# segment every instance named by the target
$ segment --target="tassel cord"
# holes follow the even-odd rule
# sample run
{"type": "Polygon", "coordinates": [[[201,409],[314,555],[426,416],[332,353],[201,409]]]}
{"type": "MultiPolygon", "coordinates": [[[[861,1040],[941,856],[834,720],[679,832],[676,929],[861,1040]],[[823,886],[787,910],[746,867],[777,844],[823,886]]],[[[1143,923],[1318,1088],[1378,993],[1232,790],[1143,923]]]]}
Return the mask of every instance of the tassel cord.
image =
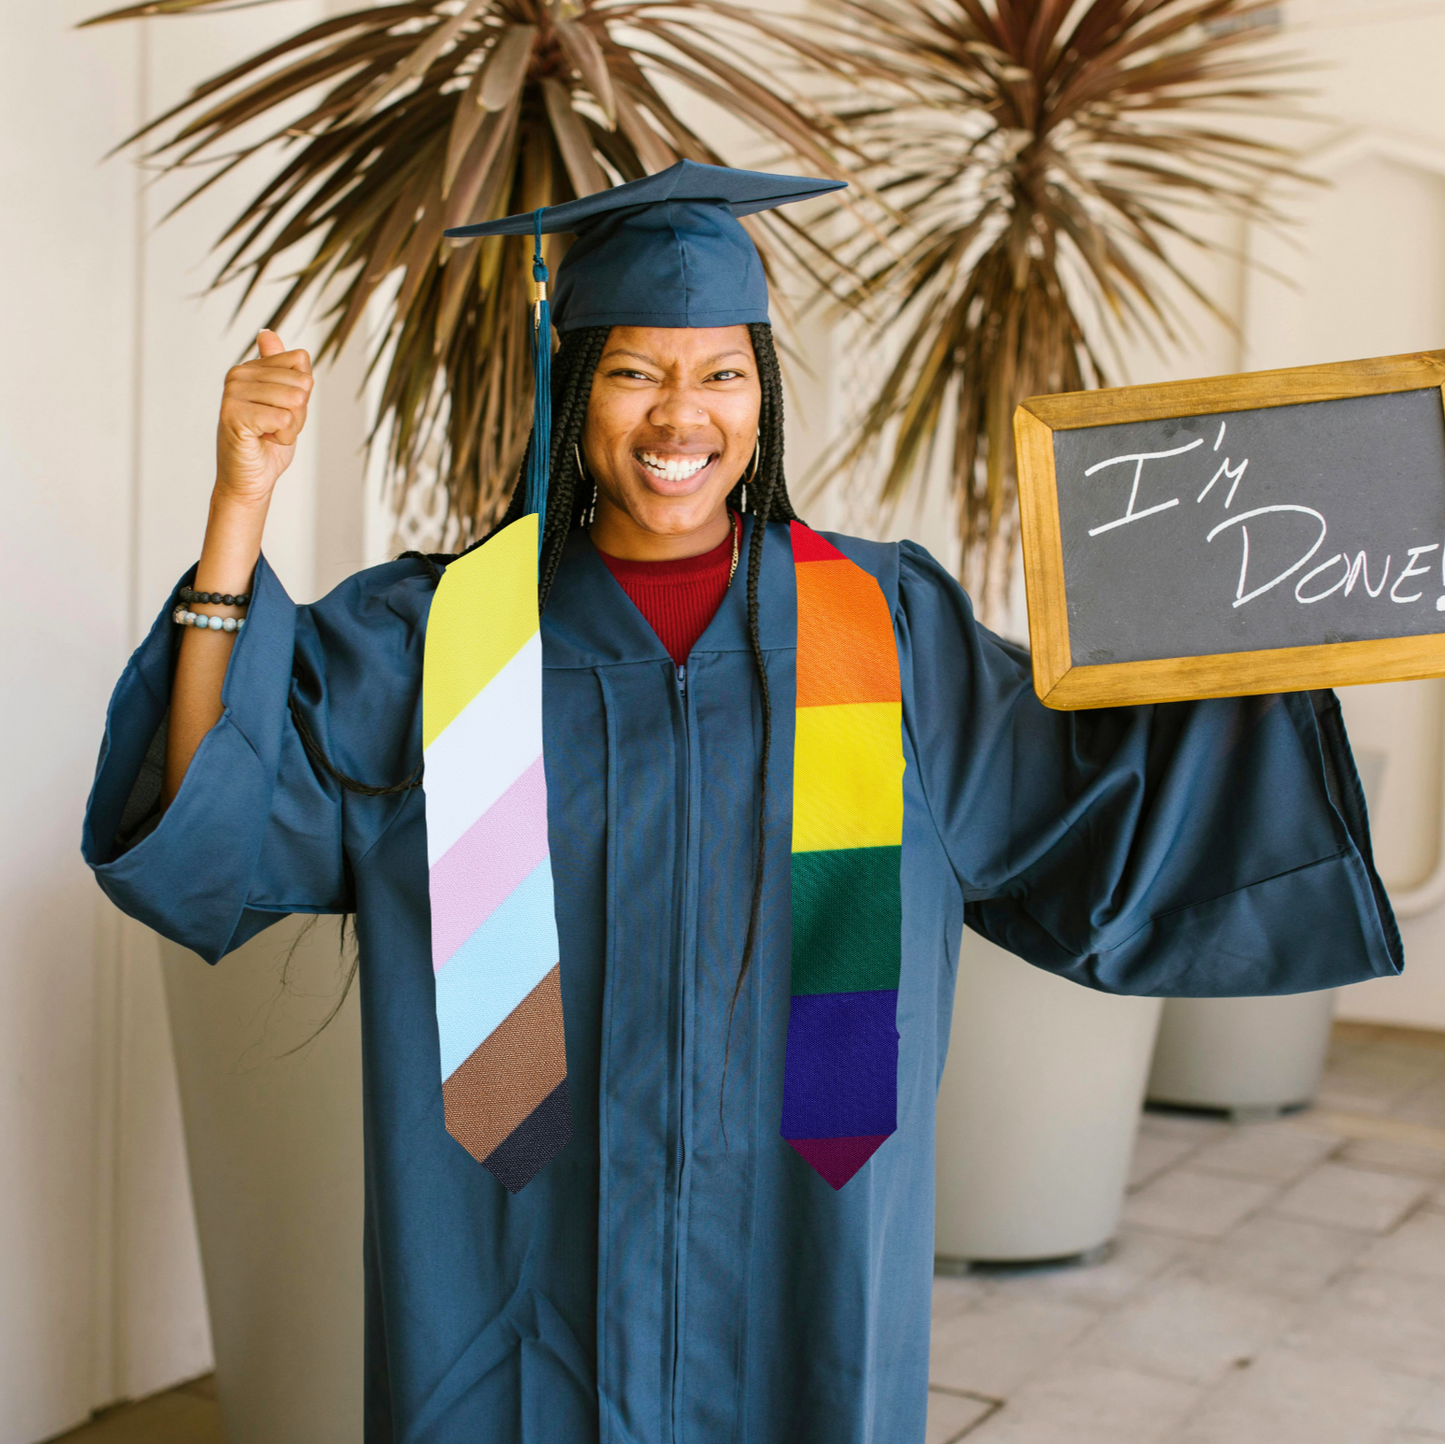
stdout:
{"type": "MultiPolygon", "coordinates": [[[[547,292],[549,275],[542,253],[542,207],[534,213],[533,302],[533,342],[534,402],[532,444],[529,449],[525,491],[525,511],[546,518],[549,466],[551,451],[551,353],[552,347],[550,309],[547,292]]],[[[539,525],[538,542],[539,554],[545,525],[539,525]]]]}

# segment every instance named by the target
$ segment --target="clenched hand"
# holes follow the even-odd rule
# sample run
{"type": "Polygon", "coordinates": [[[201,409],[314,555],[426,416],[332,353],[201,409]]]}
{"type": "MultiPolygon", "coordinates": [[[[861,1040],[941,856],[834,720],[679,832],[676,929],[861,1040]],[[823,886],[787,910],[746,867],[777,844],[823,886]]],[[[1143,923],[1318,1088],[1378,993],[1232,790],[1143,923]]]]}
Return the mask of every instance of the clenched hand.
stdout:
{"type": "Polygon", "coordinates": [[[217,491],[223,498],[251,504],[267,501],[279,477],[291,463],[297,440],[304,426],[314,382],[310,356],[304,349],[286,350],[280,336],[265,329],[258,334],[259,356],[232,368],[226,375],[217,432],[217,491]]]}

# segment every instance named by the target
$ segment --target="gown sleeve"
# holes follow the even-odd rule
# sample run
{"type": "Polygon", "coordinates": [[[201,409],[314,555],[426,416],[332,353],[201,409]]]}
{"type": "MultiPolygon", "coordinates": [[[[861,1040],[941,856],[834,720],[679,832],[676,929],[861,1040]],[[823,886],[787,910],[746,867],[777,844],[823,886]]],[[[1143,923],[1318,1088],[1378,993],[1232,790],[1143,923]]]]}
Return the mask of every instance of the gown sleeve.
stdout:
{"type": "Polygon", "coordinates": [[[222,690],[223,715],[200,744],[175,799],[162,815],[159,802],[173,659],[180,632],[167,605],[125,670],[113,694],[83,832],[82,849],[102,888],[123,911],[214,962],[289,913],[343,913],[354,908],[346,850],[348,818],[342,789],[308,754],[292,711],[293,699],[313,742],[345,766],[346,738],[337,736],[336,715],[349,710],[337,703],[333,636],[355,631],[357,578],[315,607],[296,607],[262,557],[258,565],[245,627],[234,644],[222,690]]]}
{"type": "Polygon", "coordinates": [[[1033,693],[1028,655],[979,626],[962,589],[923,549],[906,542],[900,548],[900,630],[906,714],[927,804],[964,896],[966,922],[977,932],[1034,964],[1102,991],[1160,996],[1240,996],[1311,991],[1397,973],[1404,963],[1398,929],[1372,859],[1364,802],[1337,700],[1329,691],[1062,712],[1046,709],[1033,693]]]}

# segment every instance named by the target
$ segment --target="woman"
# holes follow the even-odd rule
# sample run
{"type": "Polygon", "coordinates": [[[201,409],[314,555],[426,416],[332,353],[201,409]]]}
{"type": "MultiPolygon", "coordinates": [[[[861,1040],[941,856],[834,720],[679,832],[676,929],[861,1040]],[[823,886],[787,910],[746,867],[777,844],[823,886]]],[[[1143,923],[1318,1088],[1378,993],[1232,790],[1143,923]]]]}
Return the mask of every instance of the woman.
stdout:
{"type": "MultiPolygon", "coordinates": [[[[559,273],[550,445],[534,437],[532,478],[551,482],[539,522],[545,829],[529,843],[525,808],[457,894],[473,912],[456,927],[438,845],[457,767],[515,754],[523,778],[528,749],[501,723],[443,767],[436,697],[443,645],[494,646],[500,613],[456,604],[488,559],[525,556],[539,528],[520,486],[504,530],[460,562],[411,556],[359,574],[314,606],[294,607],[259,553],[266,506],[303,426],[312,383],[307,357],[263,332],[259,356],[227,376],[205,549],[118,685],[86,826],[85,854],[119,906],[214,961],[287,912],[355,912],[360,949],[366,1092],[367,1439],[445,1443],[549,1441],[903,1444],[924,1438],[932,1243],[934,1097],[944,1058],[960,932],[964,922],[1032,963],[1109,992],[1191,995],[1304,991],[1397,971],[1400,941],[1372,864],[1359,785],[1331,693],[1056,714],[1038,704],[1023,653],[978,627],[957,584],[919,547],[820,537],[795,522],[783,475],[781,393],[758,257],[734,217],[823,187],[687,164],[540,216],[536,227],[580,232],[559,273]],[[448,950],[499,894],[548,866],[561,968],[549,970],[546,938],[487,944],[482,971],[453,999],[448,950]],[[542,960],[526,981],[539,1032],[494,1065],[493,1093],[453,1098],[456,1078],[527,1009],[487,995],[521,950],[542,960]],[[499,1144],[489,1111],[467,1099],[523,1097],[499,1144]],[[490,1007],[488,1027],[450,1043],[455,1015],[490,1007]],[[187,615],[244,617],[244,631],[200,629],[187,615]]],[[[475,230],[533,230],[527,216],[475,230]]]]}

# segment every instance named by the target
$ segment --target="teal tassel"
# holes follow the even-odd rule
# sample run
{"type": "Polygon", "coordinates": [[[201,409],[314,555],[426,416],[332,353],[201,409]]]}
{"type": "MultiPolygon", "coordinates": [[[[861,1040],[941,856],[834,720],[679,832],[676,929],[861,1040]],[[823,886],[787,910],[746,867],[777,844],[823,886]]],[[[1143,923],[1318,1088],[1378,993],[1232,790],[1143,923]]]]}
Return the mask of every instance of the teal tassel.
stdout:
{"type": "Polygon", "coordinates": [[[551,387],[551,326],[547,287],[549,274],[542,256],[541,207],[534,214],[535,240],[533,264],[534,293],[533,302],[534,342],[532,355],[535,387],[532,438],[525,481],[525,512],[539,514],[539,549],[545,522],[550,462],[552,408],[551,387]]]}

